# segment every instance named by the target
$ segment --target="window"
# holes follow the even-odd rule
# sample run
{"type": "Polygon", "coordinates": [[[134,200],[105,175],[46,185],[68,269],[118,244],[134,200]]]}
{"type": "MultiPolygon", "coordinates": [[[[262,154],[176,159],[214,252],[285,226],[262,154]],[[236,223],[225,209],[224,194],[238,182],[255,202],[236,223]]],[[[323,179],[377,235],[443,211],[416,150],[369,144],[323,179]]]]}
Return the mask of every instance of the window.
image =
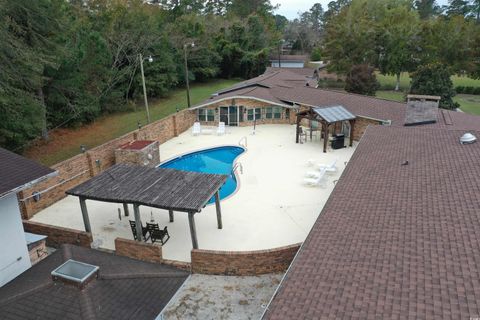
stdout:
{"type": "Polygon", "coordinates": [[[280,119],[282,114],[282,108],[280,107],[273,107],[273,118],[276,119],[280,119]]]}
{"type": "Polygon", "coordinates": [[[267,107],[266,110],[265,118],[268,119],[272,119],[273,117],[273,108],[271,107],[267,107]]]}
{"type": "Polygon", "coordinates": [[[261,118],[261,108],[257,108],[253,109],[248,109],[247,112],[247,120],[249,121],[260,120],[261,118]]]}
{"type": "Polygon", "coordinates": [[[200,108],[202,109],[198,109],[198,120],[201,121],[214,121],[215,119],[215,110],[213,109],[206,109],[200,108]]]}

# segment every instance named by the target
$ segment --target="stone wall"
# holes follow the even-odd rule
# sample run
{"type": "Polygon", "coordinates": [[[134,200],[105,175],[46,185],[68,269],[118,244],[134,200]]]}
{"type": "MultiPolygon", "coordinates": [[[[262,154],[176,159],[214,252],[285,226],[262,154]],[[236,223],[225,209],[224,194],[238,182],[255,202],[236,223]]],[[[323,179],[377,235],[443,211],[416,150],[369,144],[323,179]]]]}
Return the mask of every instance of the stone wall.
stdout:
{"type": "Polygon", "coordinates": [[[266,250],[233,252],[227,251],[218,251],[195,249],[191,251],[191,263],[192,273],[219,275],[226,275],[245,276],[285,272],[292,261],[301,244],[295,244],[293,245],[266,250]]]}
{"type": "Polygon", "coordinates": [[[155,263],[162,263],[162,246],[157,244],[148,243],[132,240],[120,238],[115,238],[115,249],[116,255],[129,257],[134,259],[139,260],[155,263]]]}
{"type": "Polygon", "coordinates": [[[195,111],[183,110],[177,113],[152,123],[132,132],[126,134],[120,137],[52,166],[59,174],[22,191],[17,194],[23,219],[30,219],[36,213],[60,200],[66,196],[65,191],[89,179],[115,164],[115,150],[125,143],[135,140],[153,140],[162,143],[174,137],[190,128],[195,121],[196,115],[195,111]],[[36,200],[32,196],[34,192],[40,192],[40,199],[36,200]]]}
{"type": "Polygon", "coordinates": [[[153,168],[157,166],[160,162],[159,141],[139,140],[138,143],[143,143],[138,149],[133,146],[132,142],[115,150],[115,163],[118,164],[120,163],[136,165],[145,166],[153,168]]]}
{"type": "Polygon", "coordinates": [[[47,246],[58,248],[63,244],[71,244],[85,247],[90,248],[93,240],[91,233],[83,231],[60,227],[45,224],[31,221],[23,220],[23,226],[25,231],[28,232],[47,236],[46,242],[47,246]]]}

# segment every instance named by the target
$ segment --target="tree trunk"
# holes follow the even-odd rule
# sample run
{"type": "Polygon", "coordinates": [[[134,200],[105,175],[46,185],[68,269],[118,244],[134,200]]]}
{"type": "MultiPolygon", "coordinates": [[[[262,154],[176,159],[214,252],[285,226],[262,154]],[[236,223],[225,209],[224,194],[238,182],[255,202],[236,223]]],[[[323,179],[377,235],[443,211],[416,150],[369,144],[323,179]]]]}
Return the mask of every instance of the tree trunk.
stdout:
{"type": "Polygon", "coordinates": [[[40,101],[42,112],[41,110],[42,122],[42,126],[41,133],[42,139],[47,140],[48,140],[49,136],[48,137],[47,120],[47,109],[45,103],[44,95],[42,86],[37,91],[38,96],[40,101]]]}
{"type": "Polygon", "coordinates": [[[396,76],[396,82],[395,91],[399,91],[400,87],[400,73],[397,73],[396,76]]]}

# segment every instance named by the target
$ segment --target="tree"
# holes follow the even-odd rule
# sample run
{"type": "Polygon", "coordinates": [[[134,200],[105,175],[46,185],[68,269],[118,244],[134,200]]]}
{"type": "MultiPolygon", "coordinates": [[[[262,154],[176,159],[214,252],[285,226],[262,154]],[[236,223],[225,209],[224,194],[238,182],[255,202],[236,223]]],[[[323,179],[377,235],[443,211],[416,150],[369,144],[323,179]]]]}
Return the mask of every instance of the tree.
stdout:
{"type": "Polygon", "coordinates": [[[416,44],[417,34],[419,27],[419,21],[417,13],[412,10],[406,5],[387,8],[382,19],[378,24],[378,39],[380,44],[378,65],[380,70],[383,74],[396,75],[396,85],[395,90],[398,91],[400,83],[400,76],[402,72],[412,71],[414,67],[414,62],[412,58],[412,53],[416,44]]]}
{"type": "Polygon", "coordinates": [[[374,72],[374,68],[369,66],[365,64],[359,65],[353,65],[351,69],[347,75],[346,80],[345,90],[348,92],[366,95],[374,96],[377,89],[379,88],[379,84],[377,80],[374,72]]]}
{"type": "Polygon", "coordinates": [[[469,0],[449,0],[449,4],[446,8],[446,12],[447,16],[460,16],[464,17],[468,15],[470,13],[471,9],[470,5],[469,0]]]}
{"type": "Polygon", "coordinates": [[[441,12],[441,8],[440,7],[435,0],[415,0],[415,7],[417,10],[421,19],[428,19],[440,13],[441,12]]]}
{"type": "Polygon", "coordinates": [[[440,107],[446,109],[454,109],[458,107],[458,104],[453,102],[452,97],[455,96],[455,92],[453,88],[453,84],[451,80],[451,74],[447,66],[439,63],[433,63],[418,68],[417,71],[412,74],[410,94],[415,94],[441,96],[440,107]]]}

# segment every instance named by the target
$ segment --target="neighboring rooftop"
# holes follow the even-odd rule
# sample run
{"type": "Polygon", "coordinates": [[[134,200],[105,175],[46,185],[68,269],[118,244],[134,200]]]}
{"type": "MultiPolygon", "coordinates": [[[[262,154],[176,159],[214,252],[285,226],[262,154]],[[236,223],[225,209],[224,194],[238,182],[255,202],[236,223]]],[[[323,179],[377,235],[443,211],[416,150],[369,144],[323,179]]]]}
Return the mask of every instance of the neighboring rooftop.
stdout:
{"type": "Polygon", "coordinates": [[[0,197],[15,190],[19,190],[23,187],[42,178],[55,173],[55,170],[39,164],[31,160],[4,149],[0,147],[0,197]]]}
{"type": "MultiPolygon", "coordinates": [[[[440,130],[436,127],[390,127],[374,126],[368,128],[350,161],[300,251],[266,314],[266,319],[311,319],[315,318],[336,319],[348,318],[377,319],[407,318],[412,319],[472,319],[480,316],[480,238],[477,231],[480,225],[480,143],[461,145],[459,139],[466,132],[462,130],[440,130]]],[[[480,136],[480,131],[470,131],[476,136],[480,136]]]]}
{"type": "Polygon", "coordinates": [[[144,262],[99,251],[65,244],[63,247],[0,289],[0,310],[1,318],[7,320],[18,320],[40,319],[44,320],[71,319],[118,319],[155,319],[182,285],[189,275],[187,272],[168,266],[144,262]],[[62,282],[52,280],[51,272],[69,259],[75,260],[94,265],[99,266],[98,278],[93,280],[82,289],[62,282]]]}

